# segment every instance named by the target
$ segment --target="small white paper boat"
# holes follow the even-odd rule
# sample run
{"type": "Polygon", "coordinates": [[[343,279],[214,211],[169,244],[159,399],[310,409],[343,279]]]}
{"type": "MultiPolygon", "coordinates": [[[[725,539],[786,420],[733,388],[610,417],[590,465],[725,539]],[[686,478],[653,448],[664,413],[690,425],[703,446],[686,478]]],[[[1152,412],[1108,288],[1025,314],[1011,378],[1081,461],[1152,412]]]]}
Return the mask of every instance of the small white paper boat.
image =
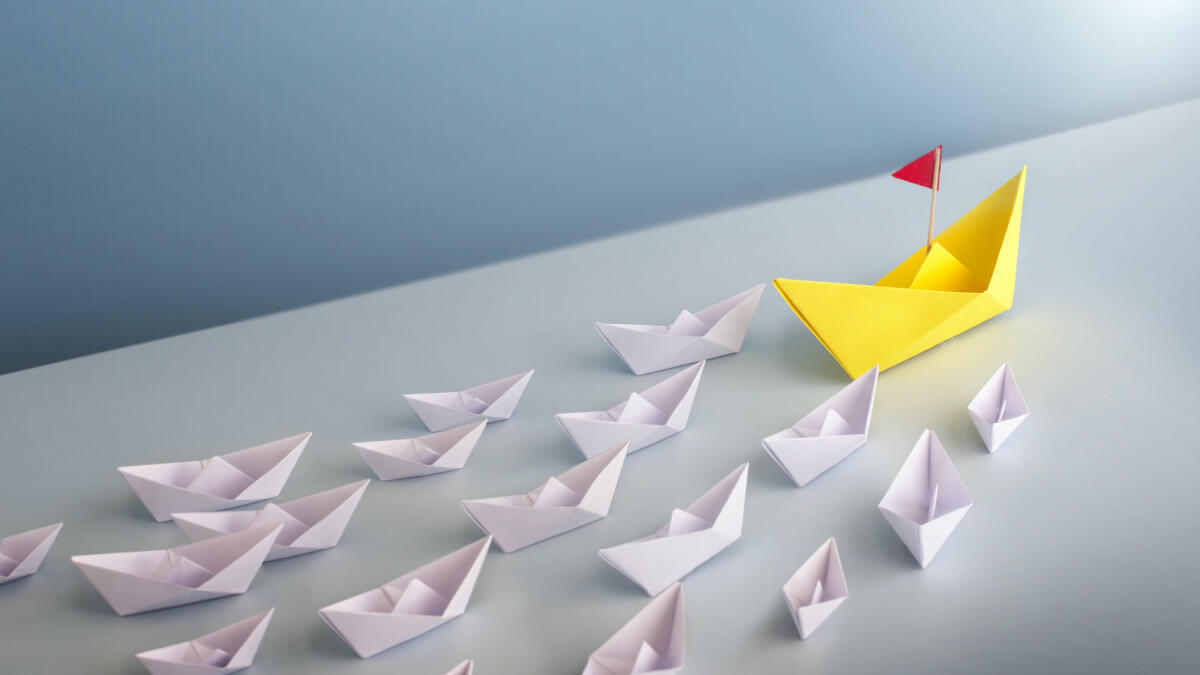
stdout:
{"type": "Polygon", "coordinates": [[[479,420],[490,422],[506,420],[510,418],[534,372],[530,370],[523,373],[461,391],[413,394],[405,394],[404,399],[431,431],[436,432],[479,420]]]}
{"type": "Polygon", "coordinates": [[[495,537],[497,543],[504,552],[512,552],[601,519],[608,514],[628,449],[628,442],[622,441],[606,451],[580,463],[525,494],[462,501],[462,506],[470,518],[485,532],[495,537]]]}
{"type": "Polygon", "coordinates": [[[352,597],[319,610],[320,617],[361,657],[367,658],[420,635],[462,615],[465,611],[491,543],[492,537],[485,537],[377,588],[352,597]]]}
{"type": "Polygon", "coordinates": [[[53,524],[0,539],[0,585],[5,583],[34,574],[38,569],[55,541],[64,523],[53,524]]]}
{"type": "Polygon", "coordinates": [[[431,475],[463,468],[487,425],[485,419],[414,438],[354,443],[359,454],[381,480],[388,480],[431,475]]]}
{"type": "Polygon", "coordinates": [[[633,393],[626,400],[607,410],[557,414],[556,418],[561,427],[586,457],[590,457],[620,441],[626,440],[630,442],[629,452],[634,452],[681,432],[687,425],[706,361],[702,361],[679,372],[640,393],[633,393]]]}
{"type": "Polygon", "coordinates": [[[71,560],[117,613],[121,616],[182,605],[246,592],[283,527],[277,525],[256,528],[174,548],[144,551],[73,556],[71,560]]]}
{"type": "Polygon", "coordinates": [[[192,640],[140,653],[135,656],[152,675],[225,675],[245,669],[251,665],[264,636],[273,615],[274,608],[262,613],[192,640]]]}
{"type": "Polygon", "coordinates": [[[803,486],[844,459],[866,441],[872,413],[878,376],[877,366],[852,382],[789,428],[764,438],[762,444],[765,450],[798,486],[803,486]]]}
{"type": "Polygon", "coordinates": [[[591,654],[582,675],[668,675],[679,672],[684,667],[684,635],[685,629],[683,587],[677,583],[652,600],[607,641],[591,654]]]}
{"type": "Polygon", "coordinates": [[[170,513],[221,510],[278,497],[312,434],[305,433],[250,448],[217,456],[204,460],[119,467],[120,473],[158,522],[170,520],[170,513]]]}
{"type": "Polygon", "coordinates": [[[280,504],[269,504],[260,510],[181,513],[172,514],[174,520],[190,541],[195,542],[256,527],[281,525],[283,529],[265,559],[267,562],[327,549],[337,545],[370,480],[364,480],[280,504]]]}
{"type": "Polygon", "coordinates": [[[652,325],[595,323],[597,330],[612,349],[630,368],[632,372],[639,375],[740,352],[746,334],[761,297],[765,284],[760,284],[695,313],[683,310],[672,323],[665,325],[652,325]]]}
{"type": "Polygon", "coordinates": [[[1029,412],[1025,401],[1009,365],[1005,363],[991,377],[968,406],[968,412],[981,438],[990,453],[996,450],[1028,416],[1029,412]]]}
{"type": "Polygon", "coordinates": [[[473,660],[466,660],[456,666],[450,671],[445,674],[447,675],[473,675],[473,660]]]}
{"type": "Polygon", "coordinates": [[[783,586],[783,596],[802,640],[808,638],[848,597],[848,589],[840,557],[835,540],[829,537],[796,571],[783,586]]]}
{"type": "Polygon", "coordinates": [[[748,464],[742,464],[685,509],[674,509],[667,524],[650,536],[599,551],[600,557],[643,588],[650,595],[656,595],[741,538],[748,469],[748,464]]]}
{"type": "Polygon", "coordinates": [[[884,516],[922,567],[926,567],[973,504],[964,484],[941,443],[931,430],[926,429],[921,436],[878,506],[884,516]]]}

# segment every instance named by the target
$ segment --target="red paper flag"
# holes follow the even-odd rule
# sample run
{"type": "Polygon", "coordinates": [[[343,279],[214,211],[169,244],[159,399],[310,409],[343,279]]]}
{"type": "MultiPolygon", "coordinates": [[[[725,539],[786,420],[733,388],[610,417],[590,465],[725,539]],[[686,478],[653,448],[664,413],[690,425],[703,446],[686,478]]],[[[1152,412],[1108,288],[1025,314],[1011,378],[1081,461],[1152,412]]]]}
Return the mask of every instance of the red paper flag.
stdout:
{"type": "Polygon", "coordinates": [[[893,177],[932,189],[940,190],[940,170],[938,174],[938,186],[933,188],[935,169],[942,146],[940,145],[934,149],[911,162],[892,174],[893,177]]]}

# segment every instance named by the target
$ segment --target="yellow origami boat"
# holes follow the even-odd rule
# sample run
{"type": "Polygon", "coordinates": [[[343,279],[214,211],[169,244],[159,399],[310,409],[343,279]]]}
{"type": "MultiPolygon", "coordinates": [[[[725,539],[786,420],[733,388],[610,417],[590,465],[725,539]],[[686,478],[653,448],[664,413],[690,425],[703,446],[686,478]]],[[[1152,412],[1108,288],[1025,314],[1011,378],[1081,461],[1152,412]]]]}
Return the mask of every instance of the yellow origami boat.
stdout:
{"type": "Polygon", "coordinates": [[[929,250],[924,246],[873,285],[775,279],[775,287],[815,336],[851,377],[857,378],[878,364],[881,371],[904,361],[1011,308],[1013,298],[1026,167],[1022,171],[933,239],[929,250]]]}

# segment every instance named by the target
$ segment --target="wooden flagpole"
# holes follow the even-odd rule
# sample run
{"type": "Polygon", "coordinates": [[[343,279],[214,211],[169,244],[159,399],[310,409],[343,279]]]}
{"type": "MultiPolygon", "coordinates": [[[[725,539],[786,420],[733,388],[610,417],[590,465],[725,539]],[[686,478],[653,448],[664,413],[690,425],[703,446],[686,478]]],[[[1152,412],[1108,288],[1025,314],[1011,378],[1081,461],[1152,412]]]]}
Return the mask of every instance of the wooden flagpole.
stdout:
{"type": "Polygon", "coordinates": [[[939,146],[935,151],[935,163],[931,190],[932,194],[927,236],[927,255],[932,251],[932,245],[933,231],[936,202],[936,198],[940,181],[941,147],[939,146]]]}

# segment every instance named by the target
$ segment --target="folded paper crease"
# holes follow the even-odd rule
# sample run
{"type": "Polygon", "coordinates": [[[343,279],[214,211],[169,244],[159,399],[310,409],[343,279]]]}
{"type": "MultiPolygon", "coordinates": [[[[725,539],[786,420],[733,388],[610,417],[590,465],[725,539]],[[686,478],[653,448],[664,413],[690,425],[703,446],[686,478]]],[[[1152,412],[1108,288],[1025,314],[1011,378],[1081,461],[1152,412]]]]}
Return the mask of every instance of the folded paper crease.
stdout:
{"type": "Polygon", "coordinates": [[[802,321],[851,377],[857,377],[876,365],[883,371],[1012,308],[1026,168],[1022,171],[933,239],[932,251],[921,248],[873,285],[775,279],[774,285],[802,321]]]}

